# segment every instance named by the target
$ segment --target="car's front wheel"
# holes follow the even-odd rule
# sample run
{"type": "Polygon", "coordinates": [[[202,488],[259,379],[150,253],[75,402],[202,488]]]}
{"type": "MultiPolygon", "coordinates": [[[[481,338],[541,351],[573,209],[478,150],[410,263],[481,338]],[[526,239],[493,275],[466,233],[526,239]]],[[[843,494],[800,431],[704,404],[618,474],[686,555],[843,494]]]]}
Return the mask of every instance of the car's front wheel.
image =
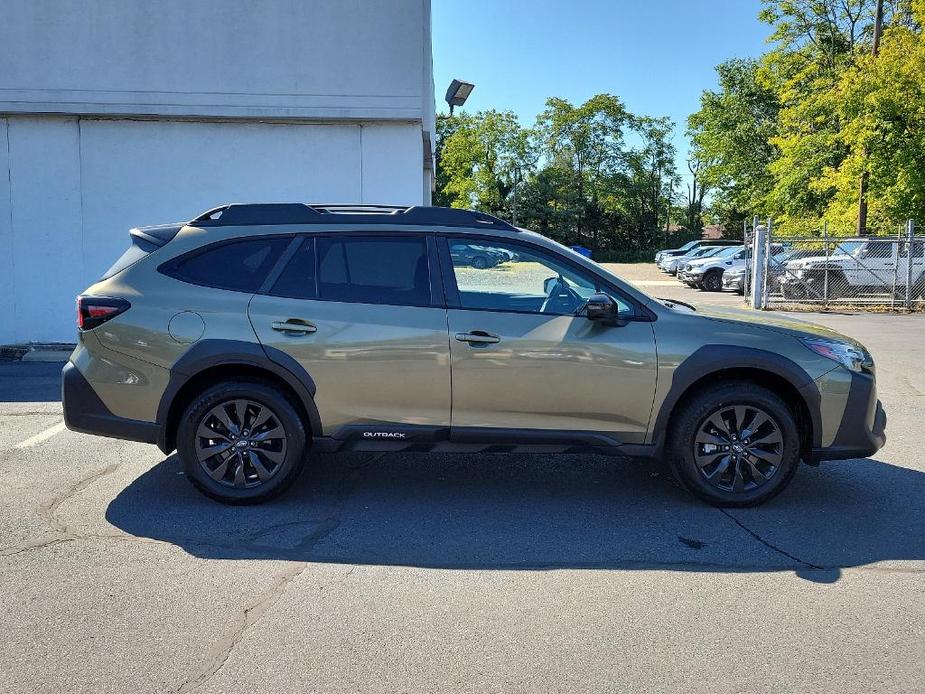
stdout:
{"type": "Polygon", "coordinates": [[[721,291],[722,287],[722,280],[723,270],[710,270],[703,278],[701,285],[702,289],[713,292],[721,291]]]}
{"type": "Polygon", "coordinates": [[[223,503],[238,504],[260,503],[282,492],[295,480],[303,466],[307,438],[304,426],[294,406],[276,387],[260,382],[236,381],[222,383],[205,390],[190,403],[182,417],[177,434],[177,447],[187,478],[204,494],[223,503]]]}
{"type": "Polygon", "coordinates": [[[766,388],[746,382],[729,382],[705,388],[686,401],[672,423],[672,434],[668,447],[672,468],[683,485],[701,499],[719,506],[742,507],[757,505],[774,497],[788,485],[796,471],[800,458],[798,429],[792,411],[782,399],[766,388]]]}

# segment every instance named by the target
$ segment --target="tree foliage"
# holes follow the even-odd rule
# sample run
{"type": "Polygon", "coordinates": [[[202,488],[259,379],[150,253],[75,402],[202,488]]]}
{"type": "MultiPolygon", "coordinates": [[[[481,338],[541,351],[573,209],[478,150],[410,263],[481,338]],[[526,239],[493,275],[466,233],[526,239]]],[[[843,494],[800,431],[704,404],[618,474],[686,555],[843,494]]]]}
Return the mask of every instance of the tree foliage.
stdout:
{"type": "Polygon", "coordinates": [[[490,110],[439,119],[436,204],[471,207],[510,219],[571,245],[591,247],[599,258],[631,258],[650,255],[653,247],[663,241],[661,225],[667,222],[673,189],[677,182],[671,138],[674,126],[669,119],[633,115],[615,95],[600,94],[577,106],[561,98],[550,98],[533,127],[522,126],[513,113],[490,110]]]}
{"type": "Polygon", "coordinates": [[[885,0],[880,55],[872,56],[876,0],[764,0],[760,18],[770,26],[771,49],[758,60],[733,60],[718,66],[719,91],[704,91],[700,108],[688,121],[693,153],[708,162],[703,175],[715,185],[714,211],[719,218],[750,215],[773,216],[785,230],[795,232],[817,230],[825,219],[844,232],[853,228],[857,212],[859,182],[863,171],[869,171],[869,199],[872,229],[887,227],[907,216],[923,217],[921,181],[915,172],[920,169],[921,140],[916,140],[922,105],[922,0],[885,0]]]}

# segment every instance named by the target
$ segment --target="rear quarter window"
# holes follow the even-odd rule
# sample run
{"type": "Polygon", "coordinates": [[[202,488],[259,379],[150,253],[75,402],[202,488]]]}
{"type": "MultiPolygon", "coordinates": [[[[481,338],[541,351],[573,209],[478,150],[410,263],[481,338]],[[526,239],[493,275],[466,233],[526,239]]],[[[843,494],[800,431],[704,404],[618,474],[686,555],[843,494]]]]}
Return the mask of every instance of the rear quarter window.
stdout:
{"type": "Polygon", "coordinates": [[[290,237],[268,237],[244,239],[218,243],[190,253],[161,266],[160,271],[172,277],[193,284],[235,291],[256,292],[260,287],[290,241],[290,237]]]}

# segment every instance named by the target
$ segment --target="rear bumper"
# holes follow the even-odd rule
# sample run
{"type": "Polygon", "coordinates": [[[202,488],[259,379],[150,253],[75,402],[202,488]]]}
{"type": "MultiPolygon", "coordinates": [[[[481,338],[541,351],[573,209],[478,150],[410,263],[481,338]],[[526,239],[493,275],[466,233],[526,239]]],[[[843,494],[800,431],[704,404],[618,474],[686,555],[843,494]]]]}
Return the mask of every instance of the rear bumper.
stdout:
{"type": "Polygon", "coordinates": [[[872,377],[853,373],[848,398],[839,428],[831,445],[823,448],[814,448],[810,454],[810,463],[825,460],[839,460],[869,457],[885,445],[887,417],[882,405],[877,396],[875,382],[872,377]]]}
{"type": "Polygon", "coordinates": [[[153,422],[147,422],[118,417],[108,409],[76,366],[69,362],[65,366],[62,372],[62,400],[65,423],[68,430],[126,440],[148,443],[157,443],[161,427],[153,422]]]}

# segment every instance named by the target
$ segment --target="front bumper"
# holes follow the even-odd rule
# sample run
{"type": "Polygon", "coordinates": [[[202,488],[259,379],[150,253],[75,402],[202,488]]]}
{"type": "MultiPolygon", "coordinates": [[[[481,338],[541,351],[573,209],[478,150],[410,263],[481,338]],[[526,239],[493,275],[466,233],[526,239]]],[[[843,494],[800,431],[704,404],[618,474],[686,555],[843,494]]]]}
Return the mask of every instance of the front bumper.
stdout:
{"type": "Polygon", "coordinates": [[[809,462],[816,462],[824,460],[839,460],[868,457],[883,447],[886,441],[885,429],[887,422],[887,417],[882,405],[877,396],[875,380],[870,376],[859,374],[852,374],[849,392],[841,422],[831,445],[812,449],[809,454],[809,462]]]}
{"type": "Polygon", "coordinates": [[[153,422],[145,422],[116,416],[108,409],[76,366],[68,361],[62,372],[62,401],[65,423],[68,430],[126,440],[157,444],[160,426],[153,422]]]}
{"type": "Polygon", "coordinates": [[[736,275],[724,276],[722,285],[724,289],[733,289],[741,292],[744,288],[744,276],[736,275]]]}

